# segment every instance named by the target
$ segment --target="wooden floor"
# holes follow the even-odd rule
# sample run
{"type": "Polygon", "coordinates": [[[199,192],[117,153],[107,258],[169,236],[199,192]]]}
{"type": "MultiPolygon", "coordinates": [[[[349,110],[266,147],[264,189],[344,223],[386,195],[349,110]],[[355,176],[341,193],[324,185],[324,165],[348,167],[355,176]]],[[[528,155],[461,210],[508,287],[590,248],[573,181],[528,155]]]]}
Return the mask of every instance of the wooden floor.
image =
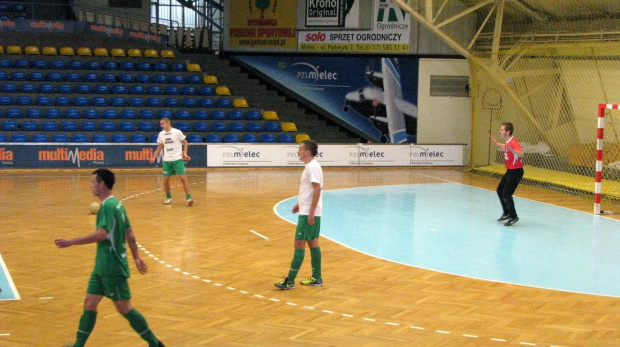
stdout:
{"type": "MultiPolygon", "coordinates": [[[[160,170],[117,171],[116,196],[124,201],[150,272],[141,277],[131,262],[133,304],[147,319],[154,333],[168,346],[269,346],[280,344],[311,346],[620,346],[620,298],[567,293],[471,279],[401,265],[361,254],[326,239],[322,239],[324,287],[277,291],[272,284],[287,272],[292,257],[293,225],[276,217],[273,204],[297,194],[301,169],[275,170],[190,170],[189,178],[196,205],[187,209],[177,177],[173,178],[173,205],[163,205],[162,180],[160,170]]],[[[0,203],[1,209],[0,252],[23,299],[16,301],[0,301],[0,346],[59,346],[73,342],[95,253],[95,245],[57,249],[52,241],[59,237],[73,237],[93,231],[95,217],[88,212],[88,205],[95,200],[88,188],[90,171],[0,171],[0,203]]],[[[365,169],[325,169],[325,189],[394,184],[435,183],[448,180],[494,190],[498,181],[458,170],[436,169],[365,169]]],[[[100,304],[97,323],[88,346],[146,346],[107,299],[100,304]]],[[[592,201],[520,185],[516,195],[591,213],[592,201]]],[[[492,216],[501,214],[498,201],[489,201],[489,211],[492,216]]],[[[309,252],[299,277],[310,275],[309,252]]]]}

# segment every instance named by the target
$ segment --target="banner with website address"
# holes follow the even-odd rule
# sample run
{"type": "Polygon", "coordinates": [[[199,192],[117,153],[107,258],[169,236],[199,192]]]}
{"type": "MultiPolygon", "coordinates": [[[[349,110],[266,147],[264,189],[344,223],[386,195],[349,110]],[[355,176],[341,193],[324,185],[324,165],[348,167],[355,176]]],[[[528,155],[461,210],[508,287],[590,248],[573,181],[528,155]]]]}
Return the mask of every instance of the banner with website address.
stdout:
{"type": "Polygon", "coordinates": [[[344,30],[332,31],[328,30],[304,31],[298,31],[298,51],[323,53],[328,52],[382,53],[386,54],[395,53],[409,53],[411,48],[410,43],[411,20],[410,15],[390,0],[375,0],[375,6],[373,26],[371,30],[364,30],[348,31],[344,30]]]}
{"type": "Polygon", "coordinates": [[[296,45],[296,41],[297,1],[265,1],[253,0],[245,1],[235,0],[230,2],[230,15],[229,43],[231,49],[240,48],[250,48],[254,49],[261,48],[271,49],[278,48],[295,49],[296,45]]]}

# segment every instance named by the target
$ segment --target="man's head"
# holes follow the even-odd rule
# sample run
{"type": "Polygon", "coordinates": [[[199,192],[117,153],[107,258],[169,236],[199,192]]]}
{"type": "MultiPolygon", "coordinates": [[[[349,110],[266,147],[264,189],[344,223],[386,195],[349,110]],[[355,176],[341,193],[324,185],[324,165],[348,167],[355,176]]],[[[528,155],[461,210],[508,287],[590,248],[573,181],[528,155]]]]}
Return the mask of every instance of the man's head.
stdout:
{"type": "Polygon", "coordinates": [[[170,119],[166,117],[160,119],[160,124],[162,129],[167,132],[170,131],[171,127],[170,123],[170,119]]]}
{"type": "Polygon", "coordinates": [[[111,191],[115,183],[115,176],[113,172],[108,169],[103,168],[93,171],[92,173],[90,185],[90,189],[94,196],[101,196],[101,191],[111,191]]]}
{"type": "Polygon", "coordinates": [[[512,123],[508,122],[505,122],[504,124],[503,122],[500,128],[500,133],[501,137],[507,139],[511,137],[513,133],[514,128],[512,123]]]}
{"type": "Polygon", "coordinates": [[[304,140],[300,143],[298,151],[299,159],[307,163],[309,162],[317,155],[318,151],[318,147],[317,143],[312,140],[307,139],[309,140],[304,140]]]}

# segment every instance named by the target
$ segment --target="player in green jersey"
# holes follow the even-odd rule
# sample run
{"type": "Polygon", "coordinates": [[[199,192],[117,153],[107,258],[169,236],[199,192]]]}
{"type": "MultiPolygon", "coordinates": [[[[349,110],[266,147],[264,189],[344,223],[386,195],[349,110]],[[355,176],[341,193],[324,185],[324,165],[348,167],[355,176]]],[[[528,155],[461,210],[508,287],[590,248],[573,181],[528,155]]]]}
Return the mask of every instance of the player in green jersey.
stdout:
{"type": "Polygon", "coordinates": [[[159,341],[150,329],[146,320],[131,304],[131,297],[127,279],[130,275],[127,261],[126,242],[129,246],[136,265],[140,273],[144,274],[148,271],[148,267],[140,257],[135,237],[123,204],[111,194],[115,180],[114,173],[107,169],[98,169],[93,172],[90,181],[90,188],[93,195],[98,197],[102,202],[96,218],[96,231],[89,235],[72,239],[56,239],[55,244],[60,248],[97,242],[97,251],[94,269],[90,278],[84,303],[84,310],[79,323],[76,340],[72,347],[84,346],[95,325],[97,313],[97,306],[104,296],[110,298],[114,303],[119,313],[123,315],[129,322],[131,327],[152,347],[164,347],[163,343],[159,341]]]}

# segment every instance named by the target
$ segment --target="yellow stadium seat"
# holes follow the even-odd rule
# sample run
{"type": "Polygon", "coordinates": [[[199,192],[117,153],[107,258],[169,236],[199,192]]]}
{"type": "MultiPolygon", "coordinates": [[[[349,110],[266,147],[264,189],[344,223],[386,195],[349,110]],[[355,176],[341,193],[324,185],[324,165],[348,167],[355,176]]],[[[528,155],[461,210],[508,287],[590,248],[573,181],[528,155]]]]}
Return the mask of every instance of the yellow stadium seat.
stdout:
{"type": "Polygon", "coordinates": [[[233,100],[233,107],[238,108],[245,108],[249,107],[246,99],[239,98],[233,100]]]}
{"type": "Polygon", "coordinates": [[[298,129],[295,124],[296,123],[290,122],[283,122],[282,125],[282,130],[286,132],[297,132],[298,130],[298,129]]]}
{"type": "Polygon", "coordinates": [[[61,47],[60,50],[60,55],[65,56],[74,56],[75,54],[74,49],[71,47],[61,47]]]}
{"type": "Polygon", "coordinates": [[[296,135],[295,139],[297,143],[300,143],[305,140],[309,140],[310,138],[310,136],[306,134],[300,134],[296,135]]]}
{"type": "Polygon", "coordinates": [[[264,111],[263,114],[263,119],[266,120],[279,120],[279,118],[276,112],[274,111],[264,111]]]}
{"type": "Polygon", "coordinates": [[[79,47],[77,50],[77,55],[80,56],[92,56],[92,52],[90,48],[88,47],[79,47]]]}
{"type": "Polygon", "coordinates": [[[99,47],[94,49],[94,55],[97,56],[105,56],[105,57],[109,56],[109,54],[107,49],[102,47],[99,47]]]}
{"type": "Polygon", "coordinates": [[[10,54],[22,54],[22,49],[20,46],[14,45],[9,45],[7,48],[7,53],[10,54]]]}
{"type": "Polygon", "coordinates": [[[110,52],[113,57],[125,57],[126,55],[124,49],[120,48],[112,48],[110,52]]]}
{"type": "Polygon", "coordinates": [[[26,55],[38,55],[40,54],[40,50],[39,47],[35,46],[26,46],[24,50],[26,55]]]}
{"type": "Polygon", "coordinates": [[[187,64],[187,71],[194,72],[200,72],[202,71],[200,65],[195,63],[190,63],[192,64],[187,64]]]}
{"type": "Polygon", "coordinates": [[[43,47],[42,51],[44,55],[58,55],[58,51],[57,51],[56,47],[48,46],[44,47],[43,47]]]}
{"type": "Polygon", "coordinates": [[[138,49],[129,49],[128,52],[128,56],[131,57],[142,57],[142,52],[138,49]]]}
{"type": "Polygon", "coordinates": [[[218,86],[215,91],[217,95],[231,95],[231,93],[228,87],[222,86],[218,86]]]}
{"type": "Polygon", "coordinates": [[[161,53],[160,52],[162,58],[175,58],[175,55],[173,51],[168,49],[166,50],[162,50],[161,53]]]}
{"type": "Polygon", "coordinates": [[[2,46],[0,46],[0,54],[4,54],[4,47],[2,46]]]}
{"type": "Polygon", "coordinates": [[[144,52],[144,56],[150,58],[159,58],[159,54],[158,54],[157,50],[153,49],[145,49],[144,52]]]}
{"type": "Polygon", "coordinates": [[[219,82],[216,76],[210,75],[206,75],[208,76],[204,76],[203,81],[206,84],[218,84],[219,82]]]}

